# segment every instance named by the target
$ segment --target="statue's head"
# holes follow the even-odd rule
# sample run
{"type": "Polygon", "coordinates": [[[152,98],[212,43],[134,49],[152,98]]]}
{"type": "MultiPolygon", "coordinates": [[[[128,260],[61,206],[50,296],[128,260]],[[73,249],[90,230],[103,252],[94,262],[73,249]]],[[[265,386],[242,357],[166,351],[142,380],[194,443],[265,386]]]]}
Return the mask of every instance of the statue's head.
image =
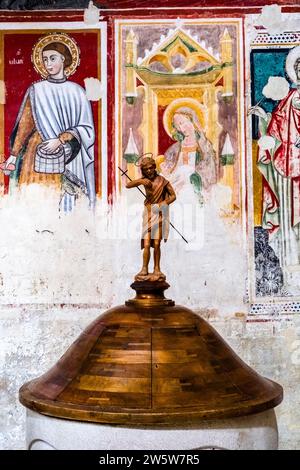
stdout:
{"type": "Polygon", "coordinates": [[[145,157],[141,159],[140,166],[143,177],[150,179],[154,179],[157,174],[156,169],[156,163],[154,159],[150,157],[145,157]]]}
{"type": "Polygon", "coordinates": [[[297,80],[300,80],[300,57],[298,57],[295,61],[294,65],[294,69],[296,74],[297,80]]]}

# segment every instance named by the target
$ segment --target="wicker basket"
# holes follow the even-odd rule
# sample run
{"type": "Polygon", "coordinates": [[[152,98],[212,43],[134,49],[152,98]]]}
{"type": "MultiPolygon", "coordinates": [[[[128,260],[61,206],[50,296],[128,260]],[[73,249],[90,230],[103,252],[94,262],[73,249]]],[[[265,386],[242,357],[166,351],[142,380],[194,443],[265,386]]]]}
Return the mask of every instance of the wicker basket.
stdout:
{"type": "Polygon", "coordinates": [[[35,172],[41,173],[54,174],[60,174],[64,173],[65,169],[65,158],[66,158],[64,146],[60,145],[56,151],[51,154],[45,151],[44,146],[45,142],[38,145],[36,151],[34,168],[35,172]]]}

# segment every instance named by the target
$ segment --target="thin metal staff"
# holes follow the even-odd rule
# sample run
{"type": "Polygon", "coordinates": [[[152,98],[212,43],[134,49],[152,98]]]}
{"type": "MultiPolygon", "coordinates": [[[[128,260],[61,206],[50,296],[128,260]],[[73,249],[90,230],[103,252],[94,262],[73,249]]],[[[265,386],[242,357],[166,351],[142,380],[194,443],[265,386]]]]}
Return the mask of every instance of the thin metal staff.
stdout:
{"type": "MultiPolygon", "coordinates": [[[[184,241],[188,244],[188,241],[186,239],[177,229],[172,223],[172,222],[169,221],[170,226],[179,234],[184,241]]],[[[123,170],[118,166],[118,168],[122,174],[122,176],[124,175],[131,181],[133,181],[129,176],[127,173],[128,170],[125,171],[123,170]]],[[[145,198],[146,200],[147,198],[147,197],[145,193],[141,190],[139,186],[136,186],[136,187],[145,198]]]]}

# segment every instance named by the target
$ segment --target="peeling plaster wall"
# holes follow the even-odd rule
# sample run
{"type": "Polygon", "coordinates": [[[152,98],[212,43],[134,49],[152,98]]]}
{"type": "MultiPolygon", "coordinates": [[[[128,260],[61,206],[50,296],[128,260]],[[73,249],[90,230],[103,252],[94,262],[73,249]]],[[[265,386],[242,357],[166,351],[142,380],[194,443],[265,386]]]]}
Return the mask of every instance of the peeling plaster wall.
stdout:
{"type": "MultiPolygon", "coordinates": [[[[100,201],[94,214],[79,202],[73,214],[67,215],[57,212],[57,194],[36,185],[31,185],[12,196],[5,196],[0,201],[1,219],[2,229],[0,233],[0,253],[1,265],[0,304],[95,304],[108,308],[117,303],[121,303],[129,296],[129,284],[140,267],[141,261],[140,241],[142,200],[136,205],[137,212],[130,212],[133,207],[122,203],[117,204],[112,212],[100,201]]],[[[233,314],[240,311],[247,312],[247,305],[243,304],[245,289],[246,265],[244,261],[241,232],[235,227],[225,227],[209,207],[204,216],[204,232],[205,246],[188,251],[189,247],[180,239],[175,239],[171,236],[166,245],[162,245],[162,265],[172,286],[168,293],[179,302],[194,307],[210,307],[218,311],[221,304],[220,315],[233,314]]]]}

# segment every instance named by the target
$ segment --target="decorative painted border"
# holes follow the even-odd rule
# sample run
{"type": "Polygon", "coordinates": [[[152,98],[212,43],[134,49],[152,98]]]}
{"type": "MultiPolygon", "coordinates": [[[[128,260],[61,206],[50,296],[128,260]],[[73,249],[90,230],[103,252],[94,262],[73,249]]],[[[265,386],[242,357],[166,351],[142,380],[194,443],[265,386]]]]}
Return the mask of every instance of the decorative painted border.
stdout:
{"type": "Polygon", "coordinates": [[[258,46],[263,47],[268,47],[272,46],[277,47],[282,47],[287,46],[291,44],[295,44],[300,43],[300,32],[285,32],[273,35],[269,35],[267,32],[263,31],[258,33],[256,37],[251,44],[252,47],[258,46]]]}
{"type": "Polygon", "coordinates": [[[249,315],[267,315],[274,316],[283,314],[284,315],[291,314],[300,313],[300,302],[280,302],[276,300],[271,303],[251,303],[249,306],[249,315]]]}

